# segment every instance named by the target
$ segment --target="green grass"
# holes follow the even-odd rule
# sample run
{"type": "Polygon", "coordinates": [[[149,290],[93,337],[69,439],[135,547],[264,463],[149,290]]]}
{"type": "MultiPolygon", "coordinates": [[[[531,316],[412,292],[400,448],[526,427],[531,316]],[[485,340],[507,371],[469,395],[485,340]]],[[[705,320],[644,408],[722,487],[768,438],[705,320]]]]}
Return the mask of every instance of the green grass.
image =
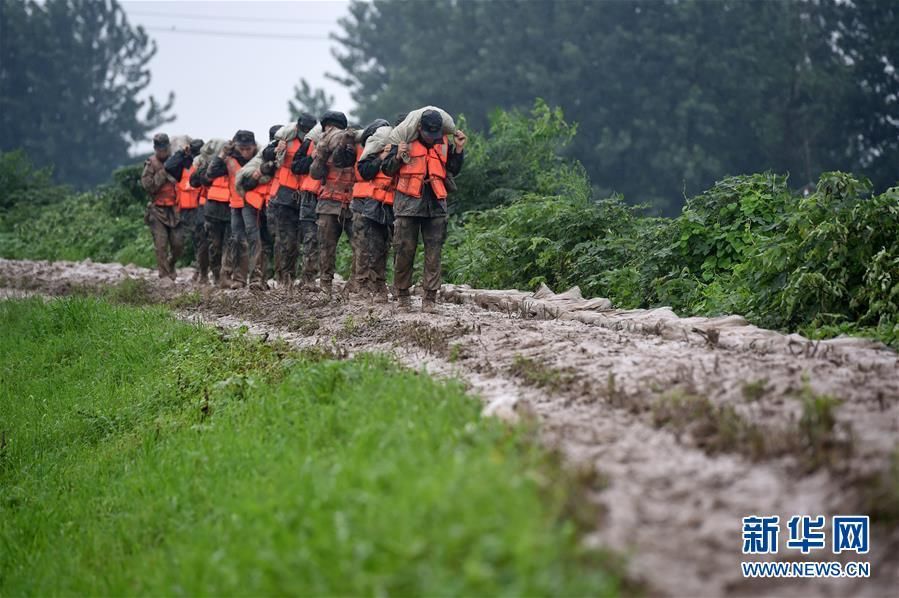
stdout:
{"type": "Polygon", "coordinates": [[[91,298],[0,302],[0,582],[0,595],[242,594],[609,595],[621,588],[614,558],[580,548],[571,501],[577,494],[569,476],[522,432],[479,417],[479,405],[453,383],[439,383],[419,373],[401,370],[381,356],[365,356],[352,361],[332,361],[177,321],[163,308],[113,305],[91,298]]]}

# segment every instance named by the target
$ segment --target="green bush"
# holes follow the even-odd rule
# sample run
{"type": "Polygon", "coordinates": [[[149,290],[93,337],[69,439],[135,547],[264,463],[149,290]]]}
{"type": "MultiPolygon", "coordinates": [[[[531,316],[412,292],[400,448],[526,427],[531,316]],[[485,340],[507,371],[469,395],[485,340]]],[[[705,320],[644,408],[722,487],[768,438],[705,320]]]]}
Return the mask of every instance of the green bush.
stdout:
{"type": "Polygon", "coordinates": [[[52,182],[52,168],[36,169],[24,152],[18,150],[11,152],[0,152],[0,215],[18,204],[26,204],[32,206],[39,206],[54,203],[72,192],[66,187],[57,185],[52,182]]]}
{"type": "Polygon", "coordinates": [[[112,181],[94,191],[75,194],[68,189],[51,185],[46,172],[34,170],[26,162],[5,153],[0,162],[4,179],[11,180],[14,191],[11,202],[0,220],[0,256],[16,259],[81,260],[88,258],[100,262],[121,262],[150,267],[155,265],[152,239],[143,221],[147,197],[140,185],[141,165],[127,166],[114,171],[112,181]],[[31,181],[28,185],[16,182],[23,177],[31,181]]]}
{"type": "Polygon", "coordinates": [[[869,182],[841,172],[823,174],[815,192],[803,197],[790,189],[787,176],[770,173],[728,177],[701,194],[688,200],[680,217],[672,219],[646,217],[640,208],[626,204],[617,196],[597,201],[592,197],[591,185],[578,162],[563,159],[560,152],[574,132],[559,113],[539,102],[530,116],[517,112],[495,114],[489,136],[476,137],[460,181],[461,207],[489,209],[460,210],[451,226],[444,261],[448,281],[484,287],[533,289],[542,282],[558,291],[578,284],[587,296],[606,296],[621,308],[670,306],[683,315],[743,314],[759,325],[823,337],[846,333],[869,335],[899,347],[899,188],[871,198],[869,182]]]}

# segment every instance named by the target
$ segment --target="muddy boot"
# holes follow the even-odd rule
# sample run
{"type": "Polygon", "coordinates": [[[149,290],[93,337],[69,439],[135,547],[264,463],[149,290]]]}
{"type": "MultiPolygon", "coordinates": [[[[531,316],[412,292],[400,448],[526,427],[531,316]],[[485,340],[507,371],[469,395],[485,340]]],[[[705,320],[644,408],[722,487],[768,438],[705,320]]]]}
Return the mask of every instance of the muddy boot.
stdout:
{"type": "Polygon", "coordinates": [[[384,304],[388,303],[388,293],[386,288],[378,290],[375,290],[372,295],[372,302],[376,304],[384,304]]]}
{"type": "Polygon", "coordinates": [[[328,281],[322,280],[321,283],[321,291],[324,295],[326,299],[330,301],[333,297],[332,281],[328,281]]]}
{"type": "Polygon", "coordinates": [[[422,304],[422,313],[437,313],[436,293],[428,292],[423,299],[422,304]]]}
{"type": "Polygon", "coordinates": [[[202,275],[197,277],[195,281],[198,286],[204,287],[209,285],[209,281],[208,276],[202,276],[202,275]]]}
{"type": "Polygon", "coordinates": [[[258,292],[264,292],[268,290],[268,286],[263,281],[259,280],[255,280],[249,284],[249,288],[251,291],[258,292]]]}
{"type": "Polygon", "coordinates": [[[315,278],[311,276],[305,276],[304,274],[301,288],[305,291],[314,292],[318,291],[318,287],[316,283],[315,278]]]}
{"type": "Polygon", "coordinates": [[[411,309],[411,296],[409,295],[408,290],[404,291],[406,292],[400,291],[397,297],[398,308],[403,311],[407,311],[411,309]]]}

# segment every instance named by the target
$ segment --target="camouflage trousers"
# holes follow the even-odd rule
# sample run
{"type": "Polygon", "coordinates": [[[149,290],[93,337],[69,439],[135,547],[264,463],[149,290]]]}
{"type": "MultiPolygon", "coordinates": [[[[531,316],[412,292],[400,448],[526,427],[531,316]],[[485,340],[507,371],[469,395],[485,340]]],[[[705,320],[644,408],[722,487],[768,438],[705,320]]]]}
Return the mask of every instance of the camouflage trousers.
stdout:
{"type": "MultiPolygon", "coordinates": [[[[321,279],[322,288],[330,287],[335,272],[337,247],[341,234],[345,234],[352,245],[353,231],[353,221],[352,212],[346,210],[339,214],[319,214],[317,224],[321,279]]],[[[355,274],[351,274],[351,281],[355,274]]]]}
{"type": "Polygon", "coordinates": [[[276,204],[269,203],[266,207],[265,212],[265,216],[269,233],[272,238],[272,247],[273,269],[274,276],[277,280],[282,267],[280,265],[280,256],[277,251],[278,243],[278,236],[276,212],[276,204]]]}
{"type": "Polygon", "coordinates": [[[385,296],[387,292],[386,279],[386,268],[390,245],[393,235],[393,225],[379,222],[361,215],[354,215],[353,231],[354,253],[356,260],[358,290],[385,296]]]}
{"type": "Polygon", "coordinates": [[[249,284],[264,285],[267,275],[268,262],[271,255],[272,240],[269,231],[264,211],[247,204],[241,209],[241,213],[246,239],[249,268],[249,284]]]}
{"type": "Polygon", "coordinates": [[[280,204],[269,204],[269,212],[273,215],[274,233],[274,245],[275,277],[280,283],[287,284],[295,277],[299,253],[299,242],[298,238],[300,229],[299,210],[296,206],[280,204]]]}
{"type": "Polygon", "coordinates": [[[395,262],[395,287],[399,296],[408,295],[411,287],[414,263],[419,237],[422,239],[424,247],[424,268],[422,286],[427,297],[435,297],[440,287],[442,247],[446,239],[447,229],[447,217],[422,217],[396,216],[394,236],[395,262]]]}
{"type": "Polygon", "coordinates": [[[317,221],[304,219],[300,221],[300,238],[303,250],[302,269],[302,277],[305,284],[314,284],[315,278],[319,274],[320,266],[320,253],[317,221]]]}
{"type": "Polygon", "coordinates": [[[198,275],[200,279],[204,280],[208,279],[209,264],[209,247],[208,238],[205,227],[204,212],[202,205],[198,208],[190,209],[182,209],[180,213],[180,227],[183,231],[185,238],[191,238],[193,245],[196,259],[198,275]]]}
{"type": "Polygon", "coordinates": [[[183,251],[183,239],[179,224],[179,215],[174,207],[166,207],[149,204],[145,216],[145,223],[149,226],[153,239],[159,277],[175,279],[175,264],[183,251]]]}
{"type": "Polygon", "coordinates": [[[246,284],[247,282],[249,270],[249,255],[246,229],[242,213],[242,208],[231,208],[230,247],[231,257],[230,261],[232,265],[231,278],[235,282],[246,284]]]}

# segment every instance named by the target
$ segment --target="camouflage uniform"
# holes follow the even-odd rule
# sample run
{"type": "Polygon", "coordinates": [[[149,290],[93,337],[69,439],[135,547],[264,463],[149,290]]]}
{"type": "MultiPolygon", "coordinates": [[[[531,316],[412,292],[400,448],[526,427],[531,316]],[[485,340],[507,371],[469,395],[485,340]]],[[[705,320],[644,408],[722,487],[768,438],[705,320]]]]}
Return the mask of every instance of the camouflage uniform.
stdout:
{"type": "Polygon", "coordinates": [[[365,199],[353,198],[350,205],[352,216],[352,234],[350,238],[352,247],[352,276],[349,282],[351,291],[356,292],[370,291],[366,278],[369,256],[366,226],[362,215],[365,199]]]}
{"type": "Polygon", "coordinates": [[[336,263],[336,252],[341,233],[345,234],[352,245],[353,231],[353,216],[348,204],[337,201],[319,199],[317,207],[318,220],[317,222],[321,280],[322,289],[329,292],[333,279],[336,263]]]}
{"type": "MultiPolygon", "coordinates": [[[[394,243],[395,253],[395,273],[394,282],[398,298],[407,303],[410,292],[415,255],[420,236],[424,246],[424,267],[422,285],[425,292],[424,303],[433,305],[440,287],[442,249],[447,233],[447,199],[438,199],[430,183],[423,184],[421,198],[410,197],[398,191],[394,195],[393,211],[395,216],[394,243]]],[[[397,156],[397,148],[393,148],[385,160],[381,171],[392,177],[399,173],[403,160],[397,156]]],[[[457,153],[450,149],[447,156],[446,169],[448,175],[455,176],[462,170],[463,152],[457,153]]]]}
{"type": "Polygon", "coordinates": [[[236,282],[245,285],[247,281],[249,269],[249,249],[246,229],[244,219],[242,213],[242,208],[230,208],[230,228],[231,260],[232,266],[231,279],[236,282]]]}
{"type": "Polygon", "coordinates": [[[240,210],[247,242],[247,251],[246,256],[251,267],[249,273],[249,281],[251,285],[265,287],[266,274],[271,253],[272,240],[268,229],[266,217],[263,211],[258,209],[247,203],[240,210]]]}
{"type": "Polygon", "coordinates": [[[196,208],[180,210],[180,227],[185,237],[189,235],[192,240],[197,263],[198,279],[204,282],[208,280],[209,264],[209,248],[208,237],[205,230],[204,207],[202,205],[196,208]]]}
{"type": "Polygon", "coordinates": [[[208,244],[210,266],[213,276],[214,282],[219,285],[222,281],[222,273],[227,280],[232,271],[230,255],[224,255],[228,250],[228,242],[230,238],[230,208],[227,203],[207,200],[204,212],[205,228],[208,244]],[[223,255],[225,259],[225,267],[223,273],[223,255]]]}
{"type": "MultiPolygon", "coordinates": [[[[159,277],[176,279],[175,264],[183,250],[183,241],[179,227],[179,215],[175,202],[175,183],[165,170],[163,162],[155,153],[146,160],[140,182],[153,200],[148,204],[145,216],[145,223],[149,226],[153,238],[159,277]],[[159,205],[162,203],[169,203],[172,205],[159,205]]],[[[164,134],[158,134],[153,138],[154,149],[169,148],[169,137],[164,134]]]]}
{"type": "Polygon", "coordinates": [[[361,220],[362,226],[362,234],[365,239],[365,261],[361,264],[364,270],[361,278],[377,300],[385,301],[387,297],[386,270],[390,245],[394,236],[394,213],[391,205],[386,205],[374,199],[369,198],[364,201],[361,220]]]}
{"type": "Polygon", "coordinates": [[[319,274],[320,264],[320,257],[317,215],[318,197],[308,192],[301,192],[300,197],[299,219],[300,223],[299,232],[303,250],[302,273],[303,282],[305,286],[315,286],[315,277],[319,274]]]}

